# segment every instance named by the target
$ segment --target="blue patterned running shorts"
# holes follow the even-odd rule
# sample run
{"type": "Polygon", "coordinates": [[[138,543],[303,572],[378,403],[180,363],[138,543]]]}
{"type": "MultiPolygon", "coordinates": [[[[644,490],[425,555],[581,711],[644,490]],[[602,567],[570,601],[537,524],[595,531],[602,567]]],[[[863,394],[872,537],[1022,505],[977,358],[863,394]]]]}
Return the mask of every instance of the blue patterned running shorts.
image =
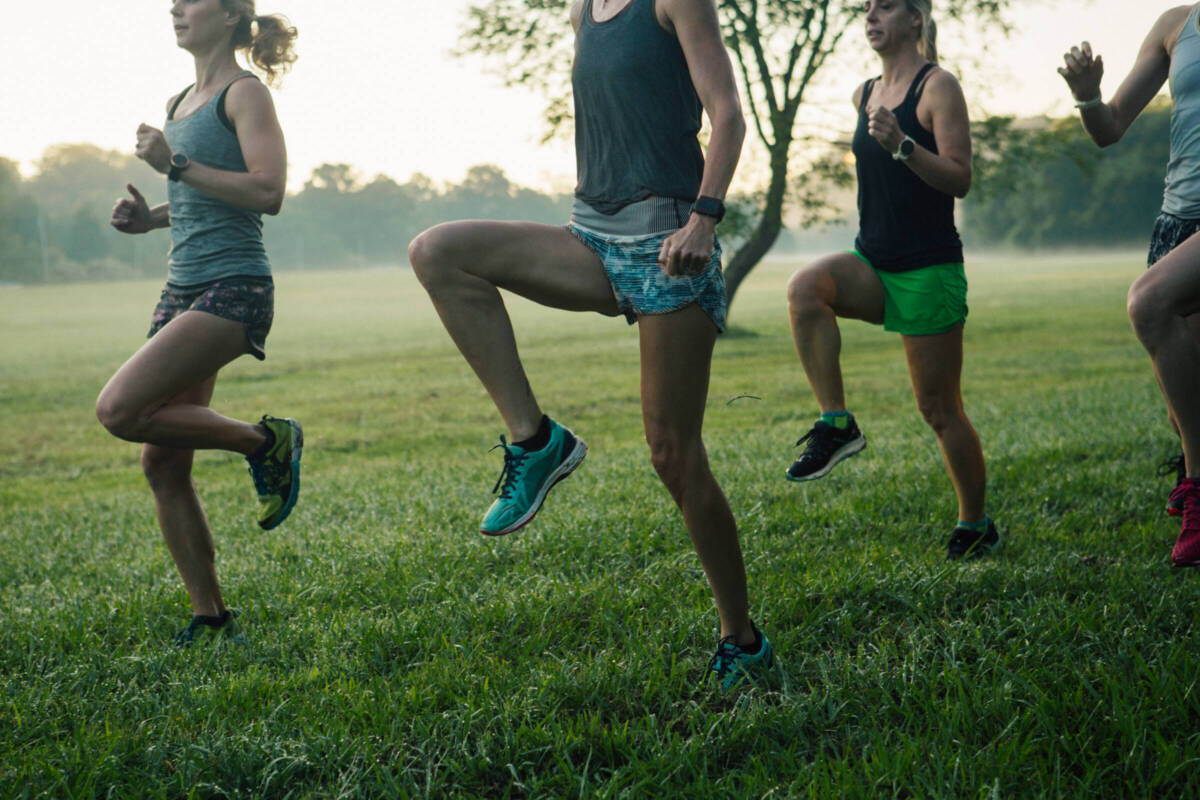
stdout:
{"type": "Polygon", "coordinates": [[[646,236],[620,237],[603,236],[569,224],[567,230],[594,252],[602,261],[620,311],[630,324],[635,324],[639,315],[671,314],[695,302],[706,313],[720,332],[725,330],[727,308],[724,279],[721,264],[722,249],[719,242],[715,243],[714,252],[707,268],[698,274],[675,277],[668,276],[657,262],[662,243],[673,231],[646,236]]]}

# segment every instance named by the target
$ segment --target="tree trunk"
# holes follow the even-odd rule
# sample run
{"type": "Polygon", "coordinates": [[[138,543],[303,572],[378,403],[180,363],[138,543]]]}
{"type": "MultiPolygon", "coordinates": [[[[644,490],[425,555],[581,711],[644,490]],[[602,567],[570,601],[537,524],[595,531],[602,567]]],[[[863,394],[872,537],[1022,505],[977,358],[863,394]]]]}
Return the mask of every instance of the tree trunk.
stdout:
{"type": "Polygon", "coordinates": [[[731,258],[724,270],[727,304],[731,306],[735,295],[742,282],[773,246],[782,230],[782,211],[787,190],[788,160],[791,137],[771,147],[771,177],[761,218],[753,233],[731,258]]]}

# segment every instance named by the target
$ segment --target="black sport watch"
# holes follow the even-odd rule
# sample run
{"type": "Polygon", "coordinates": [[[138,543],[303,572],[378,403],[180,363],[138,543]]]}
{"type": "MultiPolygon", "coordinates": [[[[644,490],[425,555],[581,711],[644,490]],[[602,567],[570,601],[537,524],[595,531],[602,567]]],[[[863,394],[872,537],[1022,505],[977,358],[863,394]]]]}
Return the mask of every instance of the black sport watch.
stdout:
{"type": "Polygon", "coordinates": [[[702,196],[696,200],[690,212],[713,218],[719,223],[724,218],[726,211],[725,205],[723,201],[712,197],[702,196]]]}
{"type": "Polygon", "coordinates": [[[175,153],[171,156],[170,163],[170,168],[168,174],[168,181],[178,181],[180,174],[190,166],[190,161],[189,157],[181,153],[175,153]]]}

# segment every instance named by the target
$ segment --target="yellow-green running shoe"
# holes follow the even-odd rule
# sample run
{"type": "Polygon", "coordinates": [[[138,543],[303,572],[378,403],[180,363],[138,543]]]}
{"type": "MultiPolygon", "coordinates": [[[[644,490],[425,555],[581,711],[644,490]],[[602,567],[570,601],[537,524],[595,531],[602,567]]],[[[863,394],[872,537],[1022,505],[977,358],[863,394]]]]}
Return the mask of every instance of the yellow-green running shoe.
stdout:
{"type": "Polygon", "coordinates": [[[586,456],[587,444],[567,428],[550,419],[550,441],[546,446],[538,450],[528,452],[518,445],[508,445],[503,435],[499,446],[504,448],[504,466],[494,489],[499,495],[487,512],[480,526],[481,533],[492,536],[508,534],[530,522],[541,507],[550,489],[576,469],[586,456]]]}
{"type": "Polygon", "coordinates": [[[259,505],[258,523],[262,529],[269,530],[279,525],[287,518],[297,501],[300,487],[300,462],[303,445],[303,435],[301,425],[295,419],[280,419],[265,415],[260,423],[274,434],[275,440],[270,449],[260,458],[247,458],[249,469],[258,495],[259,505]]]}
{"type": "Polygon", "coordinates": [[[716,675],[722,692],[727,692],[747,682],[754,682],[764,670],[773,666],[773,649],[767,638],[751,623],[759,645],[755,652],[749,652],[736,644],[736,638],[731,635],[721,639],[709,665],[709,673],[716,675]]]}

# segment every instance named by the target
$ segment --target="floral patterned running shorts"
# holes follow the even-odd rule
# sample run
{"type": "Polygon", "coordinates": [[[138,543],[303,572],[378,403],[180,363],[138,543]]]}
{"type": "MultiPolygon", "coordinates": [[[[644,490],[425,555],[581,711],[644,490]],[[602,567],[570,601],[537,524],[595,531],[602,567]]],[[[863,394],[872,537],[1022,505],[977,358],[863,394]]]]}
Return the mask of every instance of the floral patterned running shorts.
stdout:
{"type": "Polygon", "coordinates": [[[1151,267],[1194,234],[1200,231],[1200,219],[1185,219],[1163,212],[1156,219],[1153,229],[1146,267],[1151,267]]]}
{"type": "Polygon", "coordinates": [[[247,339],[247,351],[259,360],[265,360],[265,341],[273,323],[273,282],[271,278],[253,277],[229,277],[198,286],[177,287],[167,284],[155,309],[147,338],[152,337],[170,321],[184,312],[193,310],[206,312],[244,325],[247,339]]]}

